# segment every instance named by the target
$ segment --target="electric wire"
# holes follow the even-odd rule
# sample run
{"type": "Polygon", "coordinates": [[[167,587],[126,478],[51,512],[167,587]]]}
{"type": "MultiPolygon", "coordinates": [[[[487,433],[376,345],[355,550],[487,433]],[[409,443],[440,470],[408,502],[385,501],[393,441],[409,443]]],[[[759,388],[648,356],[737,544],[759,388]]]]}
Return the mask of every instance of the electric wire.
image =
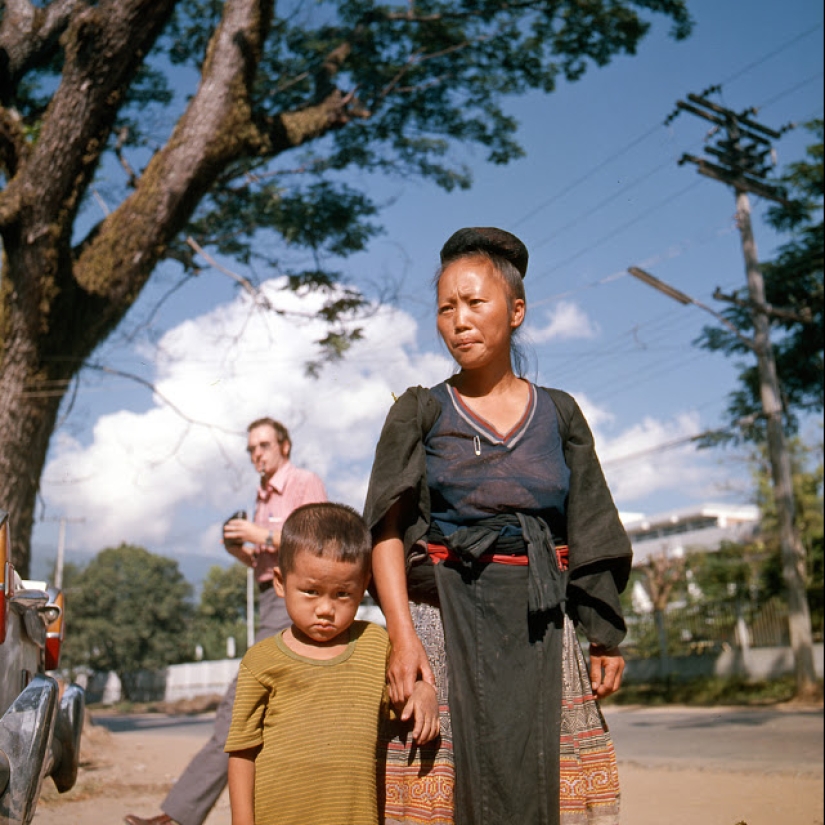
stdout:
{"type": "MultiPolygon", "coordinates": [[[[620,158],[650,137],[660,131],[662,127],[662,123],[657,123],[608,156],[582,175],[577,178],[551,197],[537,205],[515,222],[513,226],[518,227],[549,206],[557,202],[563,197],[591,178],[596,173],[620,158]]],[[[720,85],[724,85],[729,83],[785,51],[798,42],[822,28],[822,23],[820,22],[793,37],[781,45],[748,64],[723,80],[720,85]]]]}
{"type": "Polygon", "coordinates": [[[551,274],[567,266],[592,250],[599,247],[632,226],[638,223],[653,213],[696,188],[702,181],[695,179],[692,183],[676,192],[670,194],[641,212],[631,219],[627,221],[593,241],[589,243],[587,247],[583,248],[535,276],[536,280],[544,279],[551,274]]]}
{"type": "Polygon", "coordinates": [[[823,27],[823,23],[819,22],[785,42],[780,46],[772,50],[756,60],[748,64],[721,81],[721,85],[725,85],[735,80],[771,59],[794,45],[801,40],[811,35],[823,27]]]}

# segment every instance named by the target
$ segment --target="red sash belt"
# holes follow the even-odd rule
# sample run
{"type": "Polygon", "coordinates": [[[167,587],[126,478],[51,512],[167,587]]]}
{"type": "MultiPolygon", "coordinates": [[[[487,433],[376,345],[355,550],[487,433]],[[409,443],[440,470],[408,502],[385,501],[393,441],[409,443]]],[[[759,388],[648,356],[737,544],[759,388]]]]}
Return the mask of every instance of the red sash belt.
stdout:
{"type": "MultiPolygon", "coordinates": [[[[514,566],[528,566],[528,557],[526,553],[519,555],[488,553],[480,556],[477,561],[481,563],[495,563],[514,566]]],[[[443,561],[460,562],[460,557],[453,551],[445,546],[431,543],[427,545],[430,558],[436,564],[443,561]]],[[[559,567],[563,571],[568,569],[569,549],[567,545],[558,545],[556,551],[559,567]]]]}

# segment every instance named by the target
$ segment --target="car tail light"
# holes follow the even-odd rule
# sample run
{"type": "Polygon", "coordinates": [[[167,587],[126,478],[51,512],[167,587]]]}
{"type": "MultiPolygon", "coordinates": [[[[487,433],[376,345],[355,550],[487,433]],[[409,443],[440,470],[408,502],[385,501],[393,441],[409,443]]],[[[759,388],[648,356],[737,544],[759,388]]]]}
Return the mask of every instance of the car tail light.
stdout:
{"type": "Polygon", "coordinates": [[[47,608],[57,608],[58,616],[46,626],[45,670],[53,670],[58,669],[65,628],[64,619],[64,597],[62,591],[56,591],[47,608]]]}

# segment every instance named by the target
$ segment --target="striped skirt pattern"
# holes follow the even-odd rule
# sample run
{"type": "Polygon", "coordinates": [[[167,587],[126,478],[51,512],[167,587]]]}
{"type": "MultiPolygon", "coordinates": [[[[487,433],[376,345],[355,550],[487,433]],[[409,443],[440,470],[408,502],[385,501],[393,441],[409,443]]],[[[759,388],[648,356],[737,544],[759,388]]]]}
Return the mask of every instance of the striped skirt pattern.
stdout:
{"type": "Polygon", "coordinates": [[[421,747],[416,746],[404,732],[390,721],[385,728],[379,747],[379,769],[378,784],[380,804],[382,781],[385,788],[385,825],[453,825],[454,766],[451,724],[447,702],[448,688],[447,670],[442,623],[439,609],[427,605],[409,603],[416,631],[425,649],[436,679],[441,731],[439,738],[421,747]]]}
{"type": "MultiPolygon", "coordinates": [[[[417,747],[395,723],[388,723],[383,730],[379,751],[379,797],[385,787],[384,825],[453,825],[454,766],[451,727],[447,701],[448,687],[442,625],[439,610],[426,605],[410,604],[413,620],[436,676],[442,736],[423,747],[417,747]]],[[[572,621],[565,616],[564,628],[560,749],[560,825],[618,825],[620,796],[617,765],[611,735],[591,689],[588,669],[572,621]]]]}
{"type": "Polygon", "coordinates": [[[561,729],[560,736],[560,808],[562,825],[619,825],[619,787],[617,763],[611,735],[591,688],[588,669],[572,621],[566,616],[564,626],[561,729]]]}

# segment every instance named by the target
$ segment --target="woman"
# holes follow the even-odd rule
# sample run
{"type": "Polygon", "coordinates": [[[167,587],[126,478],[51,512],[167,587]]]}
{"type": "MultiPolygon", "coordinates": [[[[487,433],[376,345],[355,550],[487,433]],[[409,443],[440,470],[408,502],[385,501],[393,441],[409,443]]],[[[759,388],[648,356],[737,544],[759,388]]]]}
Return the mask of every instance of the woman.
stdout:
{"type": "Polygon", "coordinates": [[[425,822],[464,825],[542,825],[618,823],[618,783],[612,744],[592,694],[601,699],[618,689],[624,664],[618,646],[625,632],[618,595],[627,583],[632,553],[597,460],[590,431],[575,401],[562,391],[537,388],[513,371],[513,336],[524,321],[526,306],[523,283],[529,253],[518,238],[498,228],[463,228],[444,244],[437,279],[437,326],[459,372],[432,389],[410,388],[390,410],[377,450],[364,513],[374,535],[373,579],[393,646],[388,678],[391,700],[403,702],[418,677],[434,681],[450,709],[444,708],[441,750],[407,753],[403,740],[389,744],[387,762],[387,822],[425,822]],[[590,677],[573,630],[574,620],[590,641],[590,677]]]}

